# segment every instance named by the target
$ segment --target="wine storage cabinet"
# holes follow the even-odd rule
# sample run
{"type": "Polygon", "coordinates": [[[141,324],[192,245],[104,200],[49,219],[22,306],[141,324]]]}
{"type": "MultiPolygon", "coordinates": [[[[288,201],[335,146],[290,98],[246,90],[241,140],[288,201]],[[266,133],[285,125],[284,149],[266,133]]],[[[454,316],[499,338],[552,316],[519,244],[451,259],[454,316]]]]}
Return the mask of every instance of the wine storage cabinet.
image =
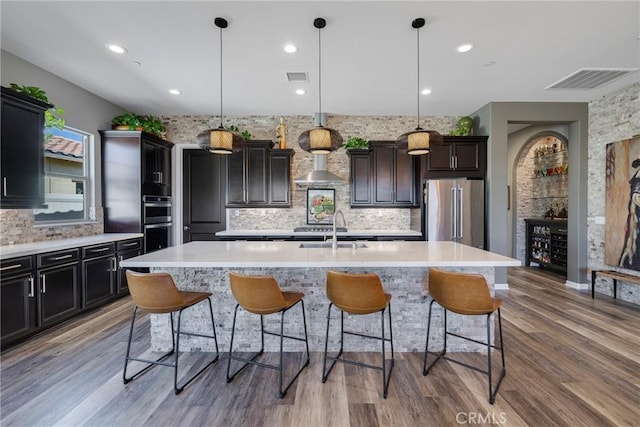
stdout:
{"type": "Polygon", "coordinates": [[[566,275],[567,267],[567,220],[525,219],[526,227],[526,246],[525,265],[530,266],[533,262],[540,268],[547,268],[566,275]]]}

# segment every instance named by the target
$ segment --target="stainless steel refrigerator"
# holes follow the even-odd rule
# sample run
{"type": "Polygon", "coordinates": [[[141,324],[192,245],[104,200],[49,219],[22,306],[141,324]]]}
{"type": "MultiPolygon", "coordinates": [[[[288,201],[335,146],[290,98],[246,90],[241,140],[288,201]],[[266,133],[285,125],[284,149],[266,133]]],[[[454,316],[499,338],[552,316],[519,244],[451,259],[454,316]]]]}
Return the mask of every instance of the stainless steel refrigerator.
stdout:
{"type": "Polygon", "coordinates": [[[452,241],[484,249],[485,245],[485,193],[483,180],[474,180],[463,178],[455,179],[433,179],[424,181],[424,210],[423,214],[426,240],[433,241],[452,241]]]}

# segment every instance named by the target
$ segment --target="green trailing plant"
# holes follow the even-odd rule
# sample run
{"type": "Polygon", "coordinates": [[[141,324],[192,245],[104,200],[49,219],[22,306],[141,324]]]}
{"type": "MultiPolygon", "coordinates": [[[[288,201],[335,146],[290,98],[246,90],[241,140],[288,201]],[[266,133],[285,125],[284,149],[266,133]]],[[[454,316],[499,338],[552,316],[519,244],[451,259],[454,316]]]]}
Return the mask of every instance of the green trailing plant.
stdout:
{"type": "MultiPolygon", "coordinates": [[[[45,122],[44,124],[45,128],[56,128],[62,130],[65,125],[65,121],[63,117],[65,110],[57,107],[49,99],[45,91],[38,87],[32,86],[19,85],[14,83],[10,83],[10,88],[16,92],[24,94],[30,97],[53,106],[51,108],[45,111],[45,122]]],[[[44,134],[48,139],[52,134],[44,134]]]]}
{"type": "Polygon", "coordinates": [[[252,135],[251,133],[250,133],[246,130],[240,131],[238,127],[234,125],[232,125],[228,127],[229,130],[233,132],[237,132],[240,133],[244,140],[247,141],[251,139],[252,135]]]}
{"type": "Polygon", "coordinates": [[[346,149],[368,149],[370,148],[369,143],[368,141],[362,138],[358,137],[350,136],[345,143],[343,143],[342,147],[346,149]]]}
{"type": "Polygon", "coordinates": [[[114,127],[117,126],[128,126],[129,130],[134,130],[137,128],[142,126],[141,121],[141,117],[134,113],[126,112],[117,116],[112,119],[111,123],[114,127]]]}
{"type": "Polygon", "coordinates": [[[151,133],[162,137],[165,131],[165,127],[162,121],[158,117],[151,115],[139,116],[140,124],[145,132],[151,133]]]}

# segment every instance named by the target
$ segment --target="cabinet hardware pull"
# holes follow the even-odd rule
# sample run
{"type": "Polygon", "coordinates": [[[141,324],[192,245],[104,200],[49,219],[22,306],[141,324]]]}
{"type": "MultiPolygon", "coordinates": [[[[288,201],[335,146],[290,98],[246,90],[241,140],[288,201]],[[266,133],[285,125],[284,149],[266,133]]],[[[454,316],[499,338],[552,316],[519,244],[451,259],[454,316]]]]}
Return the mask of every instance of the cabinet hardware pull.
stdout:
{"type": "Polygon", "coordinates": [[[46,293],[46,276],[47,275],[43,274],[41,276],[42,289],[41,287],[41,293],[44,294],[46,293]]]}
{"type": "Polygon", "coordinates": [[[92,252],[101,252],[106,251],[110,249],[109,247],[103,247],[105,248],[95,249],[91,249],[92,252]]]}
{"type": "Polygon", "coordinates": [[[34,280],[33,276],[31,276],[28,278],[30,290],[29,291],[28,297],[34,297],[34,280]]]}
{"type": "Polygon", "coordinates": [[[116,272],[117,270],[117,260],[115,256],[111,258],[111,270],[109,271],[116,272]]]}
{"type": "Polygon", "coordinates": [[[70,258],[74,256],[70,254],[66,254],[68,255],[59,256],[54,258],[52,258],[52,260],[57,261],[70,258]]]}
{"type": "Polygon", "coordinates": [[[458,167],[458,158],[456,155],[454,158],[454,168],[457,169],[458,167]]]}
{"type": "Polygon", "coordinates": [[[3,196],[7,196],[7,191],[6,187],[7,189],[6,182],[6,177],[3,177],[3,196]]]}
{"type": "Polygon", "coordinates": [[[13,265],[7,266],[0,268],[0,271],[10,270],[13,269],[18,268],[22,266],[22,264],[15,264],[13,265]]]}
{"type": "Polygon", "coordinates": [[[133,243],[129,243],[123,244],[123,246],[128,247],[133,246],[137,246],[138,244],[138,242],[131,242],[133,243]]]}

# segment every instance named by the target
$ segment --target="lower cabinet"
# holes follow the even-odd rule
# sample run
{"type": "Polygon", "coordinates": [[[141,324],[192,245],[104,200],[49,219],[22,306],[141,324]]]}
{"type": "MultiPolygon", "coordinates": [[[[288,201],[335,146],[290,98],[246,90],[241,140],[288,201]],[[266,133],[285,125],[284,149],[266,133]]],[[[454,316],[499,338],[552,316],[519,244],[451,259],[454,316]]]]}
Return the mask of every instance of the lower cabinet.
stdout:
{"type": "Polygon", "coordinates": [[[74,316],[83,311],[101,306],[117,297],[128,292],[123,269],[118,268],[120,261],[142,254],[142,238],[121,241],[19,257],[2,260],[0,264],[0,310],[1,348],[13,344],[45,328],[53,326],[74,316]]]}
{"type": "Polygon", "coordinates": [[[116,253],[115,242],[106,244],[83,248],[82,274],[83,292],[83,307],[87,308],[98,305],[116,294],[116,253]]]}

